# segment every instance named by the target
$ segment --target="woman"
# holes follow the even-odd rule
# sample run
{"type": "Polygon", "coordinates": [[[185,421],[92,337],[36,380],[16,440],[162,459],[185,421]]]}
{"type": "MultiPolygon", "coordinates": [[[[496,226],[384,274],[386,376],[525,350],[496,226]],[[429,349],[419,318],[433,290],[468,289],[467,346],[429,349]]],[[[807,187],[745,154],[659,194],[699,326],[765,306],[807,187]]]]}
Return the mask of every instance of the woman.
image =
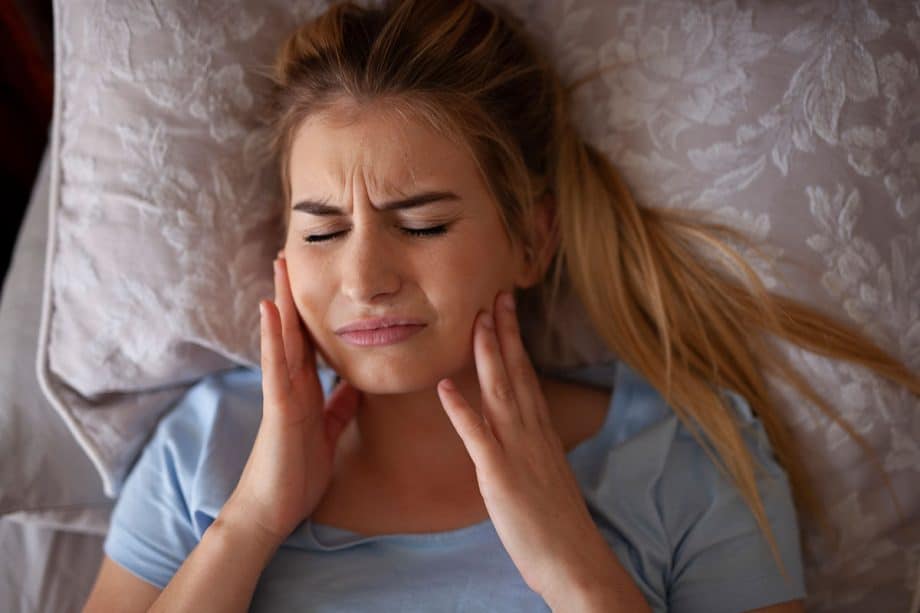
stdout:
{"type": "Polygon", "coordinates": [[[476,2],[404,0],[374,10],[341,3],[296,30],[285,43],[274,66],[275,142],[284,193],[284,244],[275,263],[275,300],[263,302],[261,372],[237,371],[205,379],[164,419],[124,485],[105,545],[106,557],[86,610],[129,601],[154,610],[230,610],[292,608],[343,610],[801,611],[805,594],[794,501],[811,516],[822,519],[795,445],[767,388],[765,374],[779,374],[857,437],[786,363],[767,335],[776,335],[819,353],[863,364],[919,393],[920,380],[862,334],[805,306],[766,292],[753,271],[722,240],[739,234],[683,213],[637,206],[602,152],[579,139],[570,122],[568,92],[512,15],[476,2]],[[538,297],[545,308],[554,305],[563,282],[572,286],[604,343],[619,357],[612,396],[590,384],[591,376],[565,380],[533,366],[521,335],[514,301],[538,297]],[[703,247],[714,247],[747,274],[746,286],[719,260],[701,258],[703,247]],[[343,380],[326,399],[322,378],[334,371],[343,380]],[[317,368],[315,351],[332,370],[317,368]]]}

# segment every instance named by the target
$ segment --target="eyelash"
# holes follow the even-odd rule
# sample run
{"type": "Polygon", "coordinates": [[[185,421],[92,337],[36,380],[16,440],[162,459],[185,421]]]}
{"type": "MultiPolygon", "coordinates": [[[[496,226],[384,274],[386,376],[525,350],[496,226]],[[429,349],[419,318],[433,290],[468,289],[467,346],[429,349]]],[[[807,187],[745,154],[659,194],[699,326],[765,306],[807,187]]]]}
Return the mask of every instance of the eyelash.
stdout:
{"type": "MultiPolygon", "coordinates": [[[[448,225],[448,223],[428,228],[401,228],[403,232],[411,236],[423,238],[429,238],[446,233],[448,225]]],[[[303,237],[304,243],[313,243],[328,242],[337,239],[344,231],[322,235],[308,235],[303,237]]]]}

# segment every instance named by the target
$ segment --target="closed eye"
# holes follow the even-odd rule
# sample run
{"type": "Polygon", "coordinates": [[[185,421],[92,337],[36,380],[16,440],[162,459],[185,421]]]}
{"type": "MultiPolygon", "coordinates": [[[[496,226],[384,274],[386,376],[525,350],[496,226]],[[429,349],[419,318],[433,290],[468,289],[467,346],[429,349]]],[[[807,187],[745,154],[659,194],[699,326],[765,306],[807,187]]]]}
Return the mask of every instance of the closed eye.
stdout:
{"type": "MultiPolygon", "coordinates": [[[[421,237],[430,237],[444,234],[447,230],[448,224],[439,225],[427,228],[399,228],[406,234],[410,236],[421,237]]],[[[308,243],[327,242],[336,239],[346,232],[344,230],[339,232],[322,235],[308,235],[303,238],[304,242],[308,243]]]]}

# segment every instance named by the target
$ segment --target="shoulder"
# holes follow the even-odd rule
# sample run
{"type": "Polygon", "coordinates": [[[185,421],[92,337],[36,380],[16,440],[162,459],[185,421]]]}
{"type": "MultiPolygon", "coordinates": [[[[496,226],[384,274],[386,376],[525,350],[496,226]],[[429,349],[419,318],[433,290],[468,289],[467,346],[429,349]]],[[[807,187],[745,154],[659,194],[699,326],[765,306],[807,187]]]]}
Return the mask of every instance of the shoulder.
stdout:
{"type": "MultiPolygon", "coordinates": [[[[708,456],[698,440],[665,399],[661,393],[636,371],[624,363],[618,363],[615,378],[614,397],[612,402],[613,420],[612,448],[617,448],[624,445],[644,446],[649,454],[656,450],[663,461],[667,460],[678,469],[688,465],[684,460],[701,459],[708,456]],[[656,441],[658,446],[646,445],[656,441]]],[[[772,447],[761,422],[753,413],[747,400],[737,392],[722,388],[721,394],[740,427],[748,449],[768,470],[772,475],[779,476],[784,473],[774,459],[772,447]]],[[[714,410],[725,410],[719,407],[714,410]]]]}
{"type": "Polygon", "coordinates": [[[211,523],[237,483],[255,438],[261,418],[261,374],[259,370],[240,367],[211,374],[197,381],[160,420],[129,473],[119,499],[135,496],[144,491],[169,492],[173,512],[185,514],[199,538],[211,523]]]}
{"type": "Polygon", "coordinates": [[[176,404],[160,421],[147,447],[162,448],[184,466],[190,468],[199,463],[204,454],[215,451],[211,443],[231,442],[238,443],[240,438],[249,436],[254,424],[257,428],[261,415],[261,396],[260,371],[246,368],[238,368],[208,375],[189,388],[176,404]]]}
{"type": "Polygon", "coordinates": [[[189,388],[159,422],[129,471],[111,514],[103,550],[112,560],[152,584],[162,589],[201,539],[236,482],[233,464],[241,453],[245,462],[247,441],[253,424],[258,425],[260,403],[253,373],[241,369],[213,374],[200,380],[189,388]]]}
{"type": "MultiPolygon", "coordinates": [[[[154,456],[146,461],[167,465],[175,475],[175,485],[188,503],[190,512],[202,534],[235,488],[255,441],[262,415],[262,369],[241,366],[205,376],[188,390],[169,413],[161,419],[144,452],[154,456]]],[[[320,368],[319,375],[325,394],[331,390],[335,375],[331,369],[320,368]]]]}
{"type": "Polygon", "coordinates": [[[244,368],[238,368],[205,376],[189,388],[159,422],[129,471],[114,506],[103,547],[106,555],[141,578],[162,589],[201,539],[237,483],[255,437],[261,414],[260,372],[244,368]]]}
{"type": "Polygon", "coordinates": [[[239,367],[229,370],[222,371],[205,376],[187,390],[175,405],[158,423],[156,435],[162,436],[161,431],[174,432],[192,426],[195,433],[200,434],[215,422],[219,414],[223,411],[237,409],[243,404],[258,402],[257,407],[261,405],[261,372],[256,369],[239,367]]]}
{"type": "MultiPolygon", "coordinates": [[[[611,454],[619,458],[623,466],[638,474],[636,478],[647,484],[655,484],[654,492],[659,512],[672,529],[684,524],[692,524],[703,510],[735,493],[733,481],[713,462],[717,455],[708,439],[699,440],[657,390],[627,364],[618,364],[613,410],[611,454]]],[[[778,488],[777,495],[784,496],[789,493],[787,473],[778,462],[762,423],[753,413],[746,399],[732,390],[722,389],[721,393],[740,426],[743,440],[756,465],[755,471],[762,486],[778,488]]]]}
{"type": "Polygon", "coordinates": [[[745,444],[756,464],[757,485],[784,564],[793,578],[787,583],[780,573],[752,512],[728,475],[722,472],[698,440],[654,387],[627,365],[620,363],[617,368],[611,439],[597,485],[598,505],[628,544],[627,550],[646,592],[676,610],[746,610],[776,594],[786,594],[790,599],[804,595],[798,525],[787,475],[777,461],[764,428],[742,396],[730,390],[721,390],[731,410],[735,411],[745,444]],[[694,608],[701,601],[713,608],[694,608]]]}

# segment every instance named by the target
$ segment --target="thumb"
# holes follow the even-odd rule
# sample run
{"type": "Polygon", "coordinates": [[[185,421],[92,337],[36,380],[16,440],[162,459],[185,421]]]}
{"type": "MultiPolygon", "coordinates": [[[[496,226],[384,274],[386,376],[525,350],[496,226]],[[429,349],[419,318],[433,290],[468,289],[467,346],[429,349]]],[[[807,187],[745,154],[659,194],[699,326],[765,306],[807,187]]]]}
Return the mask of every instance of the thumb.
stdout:
{"type": "Polygon", "coordinates": [[[362,392],[343,379],[332,391],[324,409],[327,436],[329,441],[334,444],[343,430],[358,411],[362,396],[362,392]]]}

